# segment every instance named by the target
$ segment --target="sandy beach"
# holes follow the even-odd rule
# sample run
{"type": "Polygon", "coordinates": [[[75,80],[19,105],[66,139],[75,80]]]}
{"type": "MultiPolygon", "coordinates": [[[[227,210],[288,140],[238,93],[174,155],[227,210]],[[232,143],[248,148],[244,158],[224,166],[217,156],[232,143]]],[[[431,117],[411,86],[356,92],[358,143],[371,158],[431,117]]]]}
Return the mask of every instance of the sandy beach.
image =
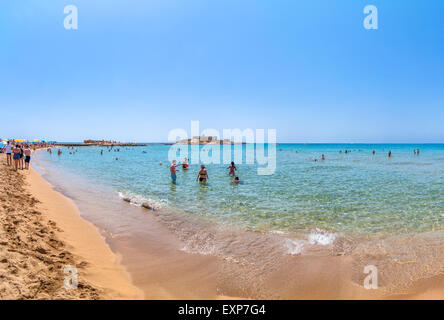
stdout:
{"type": "Polygon", "coordinates": [[[93,225],[81,218],[77,209],[72,201],[57,192],[34,170],[16,172],[5,165],[4,154],[0,160],[1,194],[1,206],[0,211],[2,228],[4,232],[0,233],[0,276],[2,280],[0,287],[0,299],[143,299],[143,293],[132,284],[129,276],[119,263],[118,258],[110,249],[104,239],[93,225]],[[78,273],[78,288],[69,290],[64,288],[64,266],[76,266],[78,273]]]}

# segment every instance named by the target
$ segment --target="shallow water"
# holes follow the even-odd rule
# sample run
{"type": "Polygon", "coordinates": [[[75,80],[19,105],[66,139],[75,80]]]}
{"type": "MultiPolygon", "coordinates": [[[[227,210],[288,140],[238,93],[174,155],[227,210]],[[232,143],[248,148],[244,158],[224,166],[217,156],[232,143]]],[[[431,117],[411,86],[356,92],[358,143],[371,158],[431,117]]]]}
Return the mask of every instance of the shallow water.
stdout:
{"type": "Polygon", "coordinates": [[[188,214],[214,220],[221,223],[236,225],[246,229],[291,233],[305,232],[318,228],[332,232],[342,232],[361,235],[384,234],[403,234],[413,232],[441,230],[444,226],[444,145],[387,145],[281,144],[276,146],[277,167],[274,175],[262,176],[257,174],[258,165],[238,164],[237,174],[245,182],[240,185],[232,185],[225,164],[207,164],[210,179],[208,185],[202,186],[195,182],[198,165],[193,163],[188,170],[178,172],[177,184],[172,184],[169,175],[168,151],[171,146],[151,145],[144,147],[120,148],[120,153],[97,147],[76,148],[75,153],[65,147],[61,156],[43,152],[38,156],[42,164],[48,163],[60,170],[66,170],[91,179],[91,184],[107,186],[124,197],[131,197],[139,202],[150,201],[188,214]],[[413,155],[413,148],[422,150],[419,156],[413,155]],[[338,152],[345,149],[352,150],[347,154],[338,152]],[[387,157],[388,150],[392,150],[392,158],[387,157]],[[320,161],[321,154],[325,155],[326,161],[320,161]],[[373,157],[372,150],[377,151],[373,157]]]}

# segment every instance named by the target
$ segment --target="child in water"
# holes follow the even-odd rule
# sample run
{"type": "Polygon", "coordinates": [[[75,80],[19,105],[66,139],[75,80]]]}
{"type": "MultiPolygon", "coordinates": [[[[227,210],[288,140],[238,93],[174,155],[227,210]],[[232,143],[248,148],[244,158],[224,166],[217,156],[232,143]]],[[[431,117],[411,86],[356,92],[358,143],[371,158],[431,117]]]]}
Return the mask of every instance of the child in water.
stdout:
{"type": "Polygon", "coordinates": [[[232,183],[237,184],[241,183],[244,181],[240,180],[241,179],[237,176],[233,179],[232,183]]]}
{"type": "Polygon", "coordinates": [[[229,175],[231,176],[235,176],[235,172],[237,169],[233,161],[232,161],[230,166],[227,167],[228,170],[229,168],[229,175]]]}

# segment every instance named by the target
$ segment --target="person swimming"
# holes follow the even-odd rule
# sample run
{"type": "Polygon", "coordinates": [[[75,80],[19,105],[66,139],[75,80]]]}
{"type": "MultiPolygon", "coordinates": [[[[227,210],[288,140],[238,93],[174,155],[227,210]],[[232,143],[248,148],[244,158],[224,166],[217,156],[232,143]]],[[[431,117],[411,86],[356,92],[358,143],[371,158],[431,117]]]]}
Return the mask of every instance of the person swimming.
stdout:
{"type": "Polygon", "coordinates": [[[230,166],[227,167],[228,170],[229,168],[229,175],[231,176],[235,176],[235,172],[237,169],[234,162],[232,161],[230,166]]]}
{"type": "Polygon", "coordinates": [[[196,181],[199,181],[201,183],[206,183],[209,177],[208,176],[207,169],[206,171],[205,165],[201,165],[201,167],[200,171],[199,171],[197,176],[196,181]]]}
{"type": "Polygon", "coordinates": [[[236,184],[243,183],[242,179],[241,181],[240,179],[237,175],[232,181],[232,183],[236,184]]]}

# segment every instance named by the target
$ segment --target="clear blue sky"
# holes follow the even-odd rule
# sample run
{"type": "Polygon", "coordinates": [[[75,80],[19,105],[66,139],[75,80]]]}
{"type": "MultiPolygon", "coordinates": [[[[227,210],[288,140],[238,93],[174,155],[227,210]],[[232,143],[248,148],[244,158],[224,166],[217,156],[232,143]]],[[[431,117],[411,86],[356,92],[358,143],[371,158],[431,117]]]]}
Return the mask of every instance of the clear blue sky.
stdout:
{"type": "Polygon", "coordinates": [[[1,1],[0,8],[0,96],[1,116],[0,137],[43,138],[61,141],[78,141],[87,138],[102,138],[123,141],[166,141],[170,130],[176,128],[190,129],[190,120],[199,120],[202,128],[265,128],[276,128],[279,142],[444,142],[444,0],[415,1],[401,0],[178,0],[41,0],[1,1]],[[79,12],[79,30],[68,31],[63,28],[63,7],[69,4],[77,5],[79,12]],[[379,11],[379,30],[363,29],[363,8],[368,4],[376,5],[379,11]]]}

